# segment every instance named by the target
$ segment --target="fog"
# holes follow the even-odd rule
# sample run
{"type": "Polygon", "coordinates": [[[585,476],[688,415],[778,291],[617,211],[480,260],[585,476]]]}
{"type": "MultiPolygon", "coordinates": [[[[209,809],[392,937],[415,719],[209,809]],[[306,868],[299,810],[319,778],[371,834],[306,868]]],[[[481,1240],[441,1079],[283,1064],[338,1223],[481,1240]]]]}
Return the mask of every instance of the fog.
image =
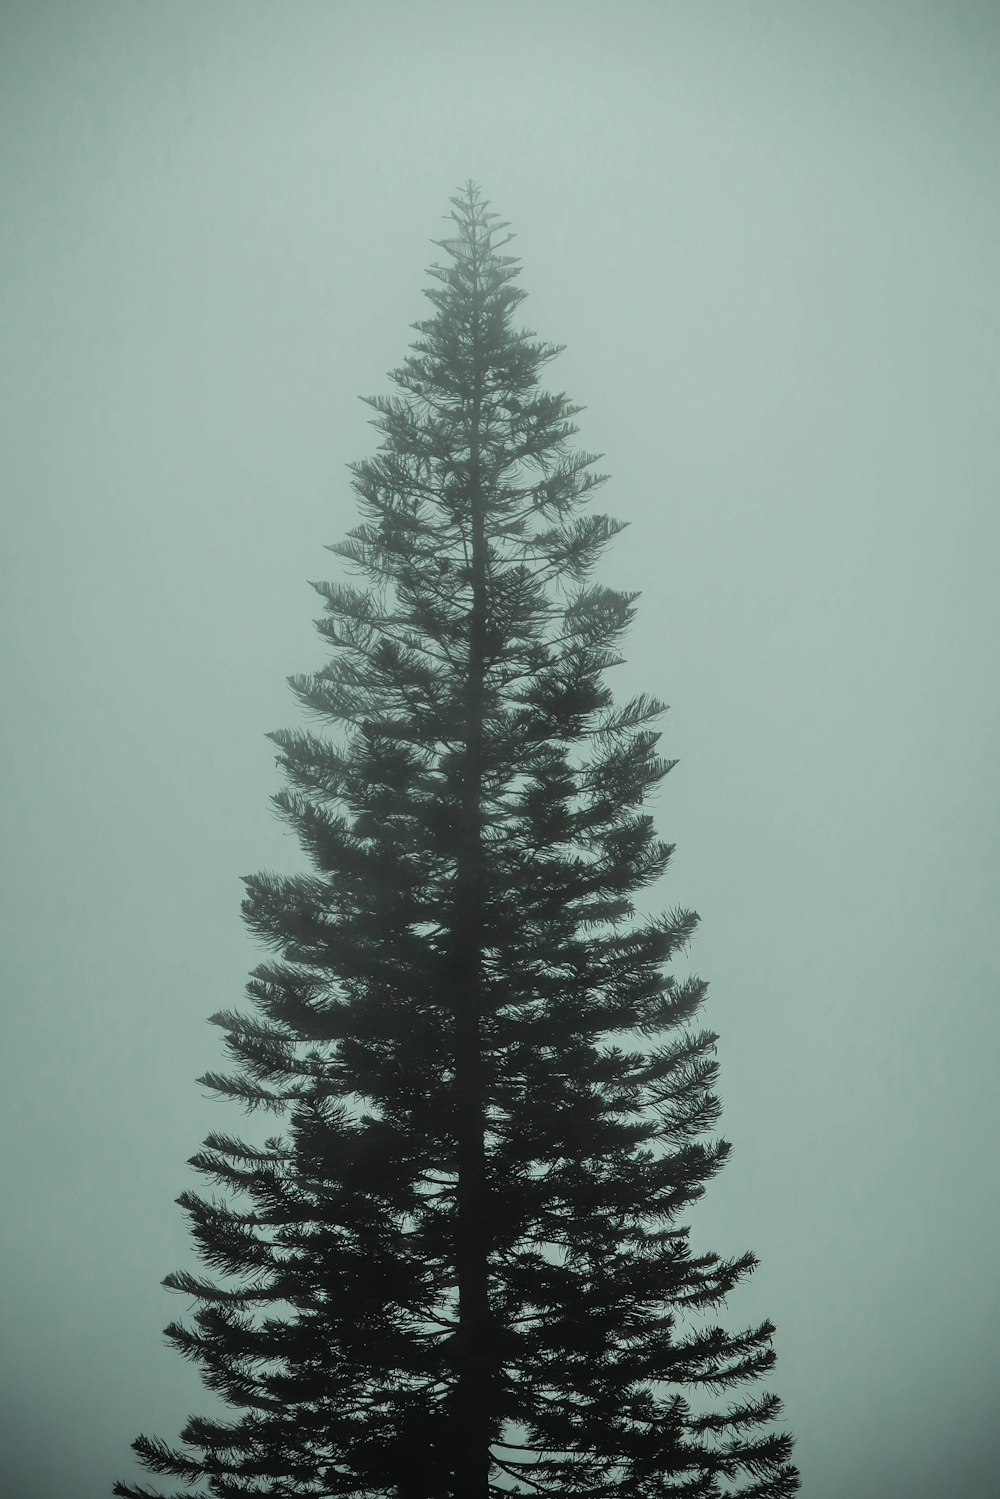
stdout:
{"type": "Polygon", "coordinates": [[[644,594],[614,687],[667,699],[664,752],[680,760],[652,807],[677,855],[652,904],[694,906],[703,923],[686,961],[712,983],[704,1021],[720,1033],[722,1128],[734,1155],[691,1218],[694,1247],[760,1256],[760,1270],[725,1313],[728,1326],[773,1317],[779,1391],[808,1499],[978,1499],[997,1491],[998,969],[998,322],[1000,10],[988,3],[568,3],[242,3],[7,2],[0,10],[3,535],[2,994],[0,1213],[0,1488],[21,1499],[97,1499],[136,1471],[128,1445],[140,1429],[174,1439],[188,1412],[207,1408],[196,1372],[163,1344],[161,1328],[186,1308],[159,1278],[196,1261],[175,1196],[196,1181],[185,1163],[210,1128],[240,1132],[239,1110],[206,1099],[194,1079],[223,1057],[209,1014],[238,1002],[259,953],[239,922],[240,874],[304,864],[267,804],[280,782],[266,731],[302,721],[284,678],[323,662],[310,579],[339,576],[328,551],[357,519],[346,466],[374,449],[365,405],[406,353],[451,195],[471,176],[517,235],[525,324],[565,347],[546,382],[582,404],[579,445],[604,454],[601,507],[629,522],[598,578],[644,594]]]}

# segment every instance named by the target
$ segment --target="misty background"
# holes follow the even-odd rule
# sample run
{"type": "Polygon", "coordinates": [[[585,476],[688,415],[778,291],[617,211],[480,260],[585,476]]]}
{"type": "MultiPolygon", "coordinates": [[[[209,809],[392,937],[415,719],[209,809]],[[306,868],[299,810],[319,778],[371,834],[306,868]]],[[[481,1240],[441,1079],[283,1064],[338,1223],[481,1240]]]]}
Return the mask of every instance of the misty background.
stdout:
{"type": "Polygon", "coordinates": [[[205,1017],[235,1005],[260,954],[239,921],[240,874],[305,864],[267,804],[280,783],[266,731],[303,721],[284,679],[324,660],[310,579],[340,576],[327,551],[357,520],[346,465],[376,445],[362,402],[404,358],[452,195],[472,176],[517,235],[525,324],[565,348],[545,382],[583,404],[578,445],[604,454],[600,507],[630,522],[596,576],[644,594],[615,692],[649,691],[669,701],[662,750],[680,760],[651,809],[678,853],[650,904],[694,906],[703,923],[685,962],[712,982],[704,1022],[718,1031],[729,1164],[691,1216],[695,1248],[760,1255],[758,1274],[727,1306],[727,1326],[774,1318],[777,1374],[807,1499],[980,1499],[998,1491],[998,1089],[998,358],[1000,11],[994,3],[634,3],[236,3],[10,0],[0,6],[0,399],[2,403],[2,1027],[0,1045],[0,1491],[26,1499],[98,1499],[136,1471],[128,1445],[140,1430],[174,1439],[188,1412],[209,1409],[195,1371],[162,1343],[161,1328],[187,1307],[158,1280],[197,1261],[175,1195],[198,1182],[185,1164],[209,1128],[240,1133],[241,1113],[204,1097],[194,1078],[222,1060],[222,1034],[205,1017]]]}

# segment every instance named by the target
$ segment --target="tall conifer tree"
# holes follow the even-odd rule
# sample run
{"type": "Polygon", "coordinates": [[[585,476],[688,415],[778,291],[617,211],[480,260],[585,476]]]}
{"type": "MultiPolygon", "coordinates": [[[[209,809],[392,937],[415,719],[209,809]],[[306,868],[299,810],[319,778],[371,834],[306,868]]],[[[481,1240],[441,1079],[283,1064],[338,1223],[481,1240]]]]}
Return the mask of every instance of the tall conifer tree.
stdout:
{"type": "MultiPolygon", "coordinates": [[[[274,733],[288,787],[273,799],[311,860],[312,874],[247,878],[245,921],[278,955],[253,971],[248,1012],[217,1014],[235,1070],[202,1079],[221,1095],[280,1115],[285,1131],[258,1147],[216,1132],[191,1161],[226,1197],[181,1196],[203,1261],[222,1281],[178,1271],[165,1282],[197,1303],[192,1326],[172,1322],[166,1334],[233,1410],[233,1419],[191,1417],[176,1447],[142,1436],[133,1445],[146,1468],[217,1496],[383,1496],[387,1499],[487,1499],[488,1494],[781,1498],[799,1487],[776,1396],[742,1390],[772,1368],[771,1323],[730,1334],[707,1317],[757,1261],[692,1253],[683,1216],[727,1157],[727,1143],[702,1139],[717,1121],[715,1035],[693,1028],[706,985],[664,972],[696,928],[691,911],[639,919],[632,897],[663,874],[672,849],[657,838],[643,800],[672,767],[657,754],[659,702],[645,695],[616,706],[606,682],[636,598],[590,581],[594,563],[621,525],[587,507],[600,482],[592,455],[570,449],[578,406],[539,387],[540,370],[560,350],[513,326],[518,268],[500,224],[472,183],[452,201],[454,230],[427,294],[435,307],[394,380],[398,395],[370,399],[383,440],[376,456],[352,467],[364,521],[333,551],[362,584],[319,583],[330,662],[291,687],[327,732],[274,733]],[[725,1409],[701,1395],[738,1392],[725,1409]]],[[[144,1499],[152,1490],[119,1482],[121,1499],[144,1499]]]]}

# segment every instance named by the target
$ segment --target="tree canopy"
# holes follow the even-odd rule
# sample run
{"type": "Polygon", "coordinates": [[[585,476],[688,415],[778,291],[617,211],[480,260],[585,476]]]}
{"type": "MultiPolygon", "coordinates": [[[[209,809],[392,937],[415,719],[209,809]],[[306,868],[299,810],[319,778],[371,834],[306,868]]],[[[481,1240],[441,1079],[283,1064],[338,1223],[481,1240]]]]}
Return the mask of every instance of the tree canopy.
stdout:
{"type": "MultiPolygon", "coordinates": [[[[195,1300],[193,1323],[171,1322],[166,1335],[234,1414],[189,1419],[177,1447],[143,1436],[133,1445],[146,1468],[217,1496],[385,1496],[389,1499],[486,1499],[489,1494],[781,1499],[799,1487],[775,1394],[747,1391],[775,1363],[770,1321],[732,1334],[714,1323],[714,1312],[757,1261],[693,1252],[684,1218],[730,1150],[710,1134],[719,1117],[713,1033],[696,1025],[707,986],[666,969],[689,942],[698,918],[680,907],[649,919],[636,913],[636,894],[660,880],[672,855],[644,805],[674,763],[658,752],[660,701],[645,694],[617,704],[606,681],[635,612],[636,596],[600,585],[593,568],[622,525],[589,507],[602,482],[594,455],[572,448],[578,406],[540,387],[541,372],[560,351],[513,322],[523,294],[506,229],[471,182],[455,199],[428,296],[433,306],[386,395],[370,398],[381,446],[352,470],[362,520],[332,551],[344,566],[340,582],[318,582],[327,664],[290,682],[313,724],[273,734],[286,785],[273,799],[309,858],[310,873],[248,877],[243,911],[250,931],[273,952],[250,976],[247,1009],[217,1013],[232,1067],[202,1080],[220,1095],[280,1117],[282,1131],[258,1146],[214,1132],[190,1163],[225,1196],[182,1195],[206,1274],[172,1273],[165,1284],[195,1300]]],[[[150,1489],[119,1482],[120,1499],[149,1499],[150,1489]]]]}

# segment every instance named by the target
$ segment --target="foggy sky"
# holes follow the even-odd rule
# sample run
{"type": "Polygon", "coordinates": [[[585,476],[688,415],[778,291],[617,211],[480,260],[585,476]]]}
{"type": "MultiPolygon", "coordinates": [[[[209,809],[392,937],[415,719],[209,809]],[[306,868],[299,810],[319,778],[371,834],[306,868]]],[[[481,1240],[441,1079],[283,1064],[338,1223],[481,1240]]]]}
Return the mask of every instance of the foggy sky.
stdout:
{"type": "Polygon", "coordinates": [[[407,350],[451,194],[472,176],[517,235],[525,325],[566,347],[545,381],[583,405],[578,445],[604,454],[601,507],[630,522],[597,577],[644,594],[614,687],[667,699],[663,752],[680,760],[652,807],[677,855],[651,905],[696,907],[703,924],[685,962],[711,981],[704,1022],[720,1033],[722,1128],[734,1155],[691,1216],[694,1247],[761,1257],[751,1286],[729,1299],[727,1326],[774,1318],[777,1374],[807,1499],[979,1499],[1000,1489],[996,1451],[998,1290],[997,595],[1000,12],[994,3],[516,3],[8,2],[0,7],[3,832],[0,1220],[0,1491],[26,1499],[98,1499],[135,1470],[128,1444],[140,1430],[174,1439],[188,1412],[208,1409],[196,1372],[162,1344],[161,1327],[188,1308],[159,1278],[196,1260],[175,1195],[198,1182],[184,1163],[209,1129],[241,1130],[239,1109],[205,1099],[194,1079],[223,1055],[208,1014],[233,1005],[260,954],[239,922],[240,874],[305,865],[267,805],[280,783],[266,731],[303,721],[284,678],[323,663],[310,579],[340,576],[328,551],[357,520],[346,467],[376,445],[360,396],[382,392],[407,350]]]}

